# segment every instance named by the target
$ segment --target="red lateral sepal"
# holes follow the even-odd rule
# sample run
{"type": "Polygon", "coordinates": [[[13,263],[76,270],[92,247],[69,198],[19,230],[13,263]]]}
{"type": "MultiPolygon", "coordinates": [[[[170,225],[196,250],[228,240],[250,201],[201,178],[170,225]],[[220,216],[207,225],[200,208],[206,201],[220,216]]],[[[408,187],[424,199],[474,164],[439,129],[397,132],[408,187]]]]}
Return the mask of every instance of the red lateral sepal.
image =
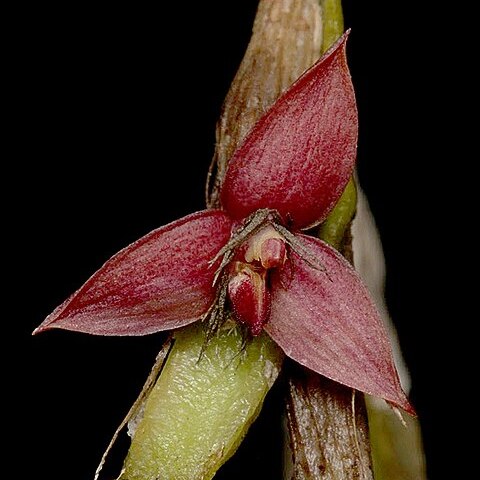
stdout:
{"type": "Polygon", "coordinates": [[[212,266],[208,264],[229,239],[231,231],[231,221],[223,211],[212,210],[195,213],[151,232],[113,256],[75,293],[53,312],[33,333],[38,333],[48,329],[58,328],[102,335],[141,335],[176,328],[198,320],[208,309],[216,297],[213,279],[218,262],[212,266]]]}
{"type": "Polygon", "coordinates": [[[297,236],[321,266],[316,268],[292,251],[287,265],[271,275],[271,316],[264,329],[289,357],[312,370],[333,380],[368,394],[380,397],[412,414],[416,414],[401,387],[394,363],[388,336],[379,314],[359,276],[347,261],[331,247],[320,240],[302,235],[297,236]]]}

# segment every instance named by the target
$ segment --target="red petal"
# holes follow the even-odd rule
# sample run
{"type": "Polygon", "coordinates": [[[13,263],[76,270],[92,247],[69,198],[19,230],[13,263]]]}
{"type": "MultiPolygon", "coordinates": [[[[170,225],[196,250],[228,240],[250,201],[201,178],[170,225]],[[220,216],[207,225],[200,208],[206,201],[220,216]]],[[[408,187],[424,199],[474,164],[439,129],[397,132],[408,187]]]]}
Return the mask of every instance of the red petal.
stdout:
{"type": "Polygon", "coordinates": [[[229,164],[221,194],[222,205],[232,218],[240,220],[260,208],[276,209],[293,228],[304,228],[323,220],[333,207],[347,183],[355,164],[358,124],[355,97],[346,61],[346,45],[347,33],[309,70],[285,93],[257,123],[232,158],[229,164]]]}
{"type": "Polygon", "coordinates": [[[340,383],[372,395],[380,397],[412,414],[413,410],[400,385],[386,331],[366,288],[349,263],[327,244],[314,238],[298,235],[300,239],[325,269],[315,268],[292,251],[290,269],[286,266],[279,272],[272,275],[272,300],[270,321],[264,326],[267,332],[291,358],[314,371],[340,383]]]}
{"type": "Polygon", "coordinates": [[[74,294],[51,314],[33,333],[37,333],[52,328],[59,328],[103,335],[141,335],[179,327],[199,319],[208,309],[215,297],[215,289],[211,286],[217,265],[209,267],[208,262],[213,259],[218,251],[230,239],[231,221],[223,212],[212,210],[195,213],[151,232],[115,255],[103,266],[74,294]]]}

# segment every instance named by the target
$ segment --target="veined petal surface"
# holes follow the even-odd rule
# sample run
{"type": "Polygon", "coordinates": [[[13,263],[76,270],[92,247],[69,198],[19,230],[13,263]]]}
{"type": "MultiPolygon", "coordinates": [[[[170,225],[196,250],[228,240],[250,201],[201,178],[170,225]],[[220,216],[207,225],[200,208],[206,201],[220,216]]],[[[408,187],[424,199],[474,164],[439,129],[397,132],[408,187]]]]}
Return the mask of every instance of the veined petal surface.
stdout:
{"type": "Polygon", "coordinates": [[[412,414],[414,411],[401,387],[395,367],[388,337],[376,308],[358,275],[348,262],[331,247],[320,240],[302,235],[296,236],[318,262],[318,266],[312,265],[311,260],[301,258],[296,252],[291,252],[288,265],[271,277],[271,289],[272,301],[270,318],[264,329],[289,357],[316,372],[342,384],[372,395],[380,397],[412,414]]]}
{"type": "Polygon", "coordinates": [[[232,218],[239,220],[262,208],[275,209],[280,213],[287,227],[294,229],[306,228],[323,220],[338,200],[350,177],[355,163],[358,131],[358,122],[355,96],[346,60],[346,45],[347,33],[310,69],[293,84],[255,125],[247,137],[237,150],[229,163],[221,193],[222,206],[232,218]]]}
{"type": "Polygon", "coordinates": [[[36,329],[34,334],[52,328],[58,328],[102,335],[142,335],[183,326],[199,319],[208,309],[215,297],[215,289],[212,284],[217,264],[208,264],[228,241],[231,231],[231,220],[223,211],[210,210],[195,213],[151,232],[113,256],[75,293],[61,305],[36,329]]]}

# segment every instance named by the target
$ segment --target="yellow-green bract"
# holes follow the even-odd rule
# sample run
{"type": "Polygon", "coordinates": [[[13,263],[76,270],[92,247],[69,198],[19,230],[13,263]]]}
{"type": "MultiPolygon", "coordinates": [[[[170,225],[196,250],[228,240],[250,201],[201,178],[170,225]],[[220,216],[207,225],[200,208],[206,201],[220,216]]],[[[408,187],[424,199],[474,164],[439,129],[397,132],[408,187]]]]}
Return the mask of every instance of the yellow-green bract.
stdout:
{"type": "Polygon", "coordinates": [[[120,480],[210,480],[223,463],[233,454],[260,410],[265,396],[278,374],[283,357],[280,349],[264,334],[254,339],[242,350],[242,337],[238,327],[224,328],[209,343],[200,360],[200,353],[205,338],[202,326],[193,326],[178,332],[175,336],[176,340],[160,377],[146,402],[142,418],[136,429],[120,480]]]}

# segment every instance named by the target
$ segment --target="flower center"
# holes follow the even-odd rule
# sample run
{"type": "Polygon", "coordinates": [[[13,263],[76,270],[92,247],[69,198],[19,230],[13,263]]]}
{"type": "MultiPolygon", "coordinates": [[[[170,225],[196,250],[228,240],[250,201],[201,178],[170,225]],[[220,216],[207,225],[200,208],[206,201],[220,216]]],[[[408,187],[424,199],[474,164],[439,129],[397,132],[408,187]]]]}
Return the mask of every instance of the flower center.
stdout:
{"type": "Polygon", "coordinates": [[[228,296],[236,320],[247,326],[251,334],[255,336],[260,334],[269,316],[271,299],[268,283],[268,276],[270,270],[283,266],[287,258],[285,240],[279,232],[271,225],[267,225],[254,234],[238,249],[238,253],[230,268],[228,287],[228,296]]]}

